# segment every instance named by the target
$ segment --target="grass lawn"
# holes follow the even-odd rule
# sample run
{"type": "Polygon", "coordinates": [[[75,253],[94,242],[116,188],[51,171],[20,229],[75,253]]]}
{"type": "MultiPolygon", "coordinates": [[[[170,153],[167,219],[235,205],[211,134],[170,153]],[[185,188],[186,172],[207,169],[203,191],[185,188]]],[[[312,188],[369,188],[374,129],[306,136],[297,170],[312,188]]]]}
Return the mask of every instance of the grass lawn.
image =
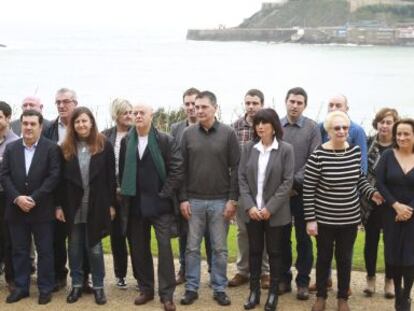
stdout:
{"type": "MultiPolygon", "coordinates": [[[[354,246],[353,263],[353,269],[356,270],[364,271],[365,269],[363,254],[364,243],[365,237],[365,231],[359,230],[358,234],[357,239],[354,246]]],[[[236,236],[237,230],[236,225],[231,225],[228,236],[228,248],[229,254],[228,258],[229,262],[235,262],[237,257],[237,240],[236,236]]],[[[378,254],[377,269],[378,272],[383,272],[384,270],[383,245],[382,238],[380,242],[378,254]]],[[[172,241],[173,252],[175,257],[178,257],[178,239],[174,238],[172,241]]],[[[151,245],[153,255],[154,254],[157,255],[157,245],[154,233],[153,231],[151,245]]],[[[104,253],[110,253],[111,251],[109,240],[109,238],[105,238],[103,242],[104,248],[104,253]]],[[[294,234],[292,234],[292,240],[293,245],[294,259],[296,256],[296,244],[294,234]]],[[[315,259],[316,261],[316,242],[317,241],[313,240],[315,259]]],[[[205,259],[204,245],[202,248],[202,255],[205,259]]]]}

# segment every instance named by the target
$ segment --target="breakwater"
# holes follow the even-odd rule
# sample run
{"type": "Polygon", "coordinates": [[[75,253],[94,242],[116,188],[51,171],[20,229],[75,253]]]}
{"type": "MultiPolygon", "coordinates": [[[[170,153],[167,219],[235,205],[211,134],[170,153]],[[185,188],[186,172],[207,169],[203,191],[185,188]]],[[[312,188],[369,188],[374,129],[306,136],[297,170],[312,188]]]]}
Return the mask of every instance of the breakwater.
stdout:
{"type": "Polygon", "coordinates": [[[212,41],[253,41],[276,42],[287,42],[317,44],[328,44],[332,43],[343,44],[391,45],[405,45],[414,46],[414,27],[398,28],[383,28],[361,27],[331,27],[301,28],[296,27],[294,28],[277,28],[273,29],[249,28],[250,29],[236,28],[202,29],[191,29],[187,31],[187,40],[212,41]]]}

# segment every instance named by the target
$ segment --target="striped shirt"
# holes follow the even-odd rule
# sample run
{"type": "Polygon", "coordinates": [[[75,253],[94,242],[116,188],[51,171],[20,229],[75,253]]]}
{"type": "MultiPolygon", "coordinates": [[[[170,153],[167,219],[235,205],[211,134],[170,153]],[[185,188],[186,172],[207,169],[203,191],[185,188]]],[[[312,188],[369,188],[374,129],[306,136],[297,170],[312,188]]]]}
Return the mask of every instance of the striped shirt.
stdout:
{"type": "Polygon", "coordinates": [[[363,173],[360,166],[361,160],[361,153],[359,145],[352,145],[344,150],[328,150],[320,146],[312,153],[307,162],[305,170],[303,193],[304,212],[306,221],[316,221],[319,223],[329,225],[351,225],[360,223],[360,212],[359,193],[371,198],[375,190],[369,183],[363,173]]]}

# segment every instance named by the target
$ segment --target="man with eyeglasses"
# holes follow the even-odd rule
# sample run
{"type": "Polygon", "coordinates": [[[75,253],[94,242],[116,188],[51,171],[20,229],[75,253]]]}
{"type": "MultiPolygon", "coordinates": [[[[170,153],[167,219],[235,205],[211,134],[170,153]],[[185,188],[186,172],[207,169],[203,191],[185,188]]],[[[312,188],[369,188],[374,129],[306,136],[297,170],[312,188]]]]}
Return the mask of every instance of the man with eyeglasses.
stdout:
{"type": "MultiPolygon", "coordinates": [[[[47,138],[55,142],[60,145],[63,141],[66,134],[67,126],[69,123],[71,115],[78,103],[77,99],[77,95],[75,91],[67,88],[60,88],[55,95],[55,104],[58,112],[58,116],[54,122],[44,131],[43,135],[47,138]]],[[[67,233],[66,224],[57,220],[55,223],[54,248],[55,256],[55,276],[56,282],[54,291],[58,291],[61,289],[66,287],[68,270],[66,267],[67,259],[67,252],[66,243],[67,233]]]]}
{"type": "MultiPolygon", "coordinates": [[[[43,109],[43,105],[41,102],[40,98],[35,96],[28,96],[23,99],[21,107],[22,111],[25,111],[31,109],[40,112],[41,114],[43,109]]],[[[12,130],[16,135],[21,136],[21,122],[19,118],[10,123],[10,126],[12,130]]],[[[43,129],[45,129],[49,127],[51,123],[51,122],[45,119],[43,119],[43,129]]]]}
{"type": "MultiPolygon", "coordinates": [[[[250,89],[245,95],[244,100],[245,114],[237,120],[232,125],[236,133],[240,146],[241,147],[253,139],[254,131],[252,124],[253,124],[253,118],[258,111],[263,108],[264,102],[264,95],[259,89],[250,89]]],[[[237,271],[234,277],[228,283],[229,287],[236,287],[248,282],[249,278],[249,246],[246,225],[240,213],[245,212],[241,209],[238,209],[236,218],[237,222],[237,233],[238,253],[237,264],[236,262],[237,271]]],[[[269,288],[270,279],[269,278],[269,266],[267,253],[265,249],[262,260],[262,270],[261,285],[263,289],[269,288]]]]}
{"type": "MultiPolygon", "coordinates": [[[[181,139],[185,129],[189,126],[195,124],[197,120],[195,109],[195,100],[200,91],[193,87],[188,89],[184,92],[182,97],[183,101],[183,109],[186,115],[186,119],[182,121],[172,124],[171,129],[171,134],[176,140],[179,146],[181,145],[181,139]]],[[[182,218],[180,223],[179,242],[179,259],[180,267],[176,277],[176,284],[179,285],[185,282],[185,253],[187,242],[187,236],[188,230],[187,225],[185,219],[182,218]]],[[[207,229],[204,236],[205,242],[205,248],[207,257],[208,267],[208,271],[210,271],[211,263],[211,246],[208,231],[207,229]]]]}
{"type": "MultiPolygon", "coordinates": [[[[308,97],[306,91],[300,87],[296,87],[288,90],[285,100],[287,115],[280,120],[283,127],[283,140],[293,145],[295,158],[294,181],[290,196],[290,206],[295,229],[297,255],[296,266],[297,274],[296,278],[297,292],[296,297],[300,300],[305,300],[309,299],[309,293],[308,289],[313,261],[312,241],[306,232],[306,224],[304,218],[304,213],[302,196],[302,192],[304,177],[304,171],[307,159],[317,146],[321,145],[321,137],[319,128],[316,122],[304,116],[303,113],[307,106],[307,101],[308,97]]],[[[283,294],[292,290],[291,287],[292,274],[291,270],[292,262],[292,252],[291,235],[292,225],[290,224],[285,227],[284,234],[284,244],[282,274],[278,290],[279,294],[283,294]]]]}

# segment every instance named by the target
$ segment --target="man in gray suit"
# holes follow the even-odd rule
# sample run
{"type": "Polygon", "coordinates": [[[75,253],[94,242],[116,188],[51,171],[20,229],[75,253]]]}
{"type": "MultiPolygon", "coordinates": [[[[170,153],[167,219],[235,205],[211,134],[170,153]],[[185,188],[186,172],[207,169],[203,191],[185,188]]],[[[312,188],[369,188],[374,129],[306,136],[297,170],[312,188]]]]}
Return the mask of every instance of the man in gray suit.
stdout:
{"type": "MultiPolygon", "coordinates": [[[[41,102],[40,98],[35,96],[27,96],[22,102],[22,107],[21,105],[22,112],[31,109],[40,112],[41,114],[43,109],[43,105],[41,102]]],[[[10,123],[10,126],[12,130],[16,135],[21,136],[21,123],[20,118],[15,120],[10,123]]],[[[50,124],[50,121],[43,119],[43,129],[47,128],[50,124]]]]}

